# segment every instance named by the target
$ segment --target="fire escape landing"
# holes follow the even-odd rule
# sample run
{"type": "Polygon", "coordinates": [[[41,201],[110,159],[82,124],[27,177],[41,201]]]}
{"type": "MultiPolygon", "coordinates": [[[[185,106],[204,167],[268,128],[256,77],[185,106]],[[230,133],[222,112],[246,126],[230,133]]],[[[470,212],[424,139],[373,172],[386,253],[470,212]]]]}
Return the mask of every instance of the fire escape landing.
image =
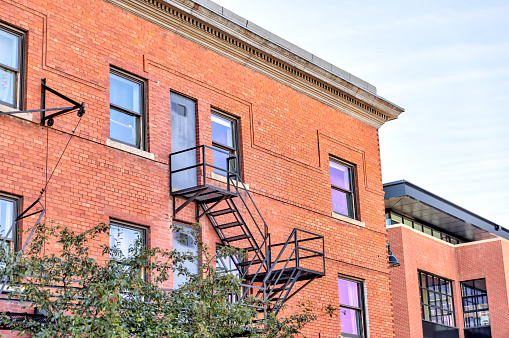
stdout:
{"type": "Polygon", "coordinates": [[[196,218],[207,217],[220,239],[223,245],[243,249],[247,254],[242,257],[231,257],[243,283],[242,293],[236,300],[241,301],[250,296],[266,301],[267,305],[258,310],[265,315],[270,312],[277,314],[285,302],[315,279],[325,276],[324,237],[304,230],[294,228],[285,241],[273,244],[267,224],[245,185],[240,178],[234,166],[236,157],[219,149],[202,145],[170,154],[170,192],[173,198],[173,213],[174,217],[185,207],[192,202],[196,202],[196,218]],[[226,166],[213,165],[211,160],[213,152],[222,152],[227,155],[226,166]],[[226,177],[225,184],[211,179],[213,172],[226,177]],[[178,198],[183,200],[180,205],[176,204],[178,198]]]}

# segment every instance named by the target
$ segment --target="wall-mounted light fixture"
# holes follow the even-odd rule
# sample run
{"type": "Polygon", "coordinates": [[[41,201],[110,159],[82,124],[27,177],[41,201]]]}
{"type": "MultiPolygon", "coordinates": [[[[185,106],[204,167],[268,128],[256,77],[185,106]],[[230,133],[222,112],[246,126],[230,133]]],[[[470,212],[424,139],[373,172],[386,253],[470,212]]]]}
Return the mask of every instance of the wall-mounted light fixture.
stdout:
{"type": "Polygon", "coordinates": [[[401,265],[398,261],[396,257],[393,254],[390,248],[390,244],[388,244],[388,248],[389,262],[390,267],[396,267],[401,265]]]}

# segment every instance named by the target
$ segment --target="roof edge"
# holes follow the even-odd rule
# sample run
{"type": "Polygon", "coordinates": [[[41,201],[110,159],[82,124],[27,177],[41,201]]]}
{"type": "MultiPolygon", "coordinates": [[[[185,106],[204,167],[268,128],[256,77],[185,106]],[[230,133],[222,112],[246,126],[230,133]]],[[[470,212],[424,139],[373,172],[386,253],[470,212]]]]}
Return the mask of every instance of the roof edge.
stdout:
{"type": "Polygon", "coordinates": [[[397,118],[405,110],[400,107],[368,90],[368,83],[358,79],[366,85],[353,83],[357,78],[349,74],[349,78],[345,79],[347,73],[336,67],[340,75],[334,73],[332,65],[295,46],[293,51],[284,45],[284,40],[225,9],[211,1],[195,0],[103,0],[210,50],[287,86],[360,121],[378,129],[386,122],[397,118]],[[259,32],[263,31],[272,38],[266,38],[259,32]],[[225,16],[223,12],[230,16],[225,16]]]}
{"type": "Polygon", "coordinates": [[[475,218],[481,221],[493,226],[495,229],[499,229],[509,233],[509,230],[491,221],[468,210],[435,194],[412,183],[408,181],[404,180],[399,180],[397,181],[389,182],[383,184],[383,188],[396,186],[401,185],[408,186],[423,193],[436,200],[446,204],[453,208],[454,208],[475,218]]]}
{"type": "MultiPolygon", "coordinates": [[[[352,74],[332,64],[288,41],[280,37],[244,18],[236,14],[216,3],[210,0],[191,0],[203,7],[222,16],[228,20],[277,45],[289,52],[308,61],[318,67],[330,73],[335,75],[353,85],[377,97],[398,108],[404,113],[405,109],[386,99],[378,95],[376,87],[368,82],[359,78],[352,74]]],[[[169,2],[172,0],[161,0],[160,1],[169,2]]]]}

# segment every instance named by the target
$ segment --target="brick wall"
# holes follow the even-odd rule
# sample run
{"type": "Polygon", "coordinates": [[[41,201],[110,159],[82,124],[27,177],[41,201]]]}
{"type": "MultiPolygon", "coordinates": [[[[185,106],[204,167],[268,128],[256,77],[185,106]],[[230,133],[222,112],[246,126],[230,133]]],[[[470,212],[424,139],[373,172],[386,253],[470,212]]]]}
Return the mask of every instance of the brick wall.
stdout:
{"type": "MultiPolygon", "coordinates": [[[[171,248],[172,242],[167,215],[172,213],[169,186],[168,156],[171,151],[170,108],[170,92],[176,92],[196,100],[198,144],[211,145],[210,110],[214,107],[239,118],[243,176],[275,239],[284,240],[294,227],[320,233],[326,237],[326,277],[313,282],[289,303],[310,300],[317,306],[338,304],[337,273],[366,280],[370,337],[393,337],[393,325],[386,243],[378,138],[376,129],[269,78],[103,1],[27,1],[1,0],[0,5],[0,21],[27,31],[25,109],[38,109],[40,101],[40,78],[47,78],[48,85],[86,104],[86,113],[47,191],[47,219],[81,230],[112,218],[147,226],[149,245],[171,248]],[[111,65],[147,79],[148,151],[155,156],[152,160],[106,146],[109,135],[109,73],[111,65]],[[328,163],[330,154],[356,165],[356,180],[360,220],[366,224],[364,228],[331,218],[332,209],[328,163]]],[[[32,122],[9,116],[0,117],[0,192],[23,196],[23,207],[28,206],[37,196],[45,181],[46,137],[49,138],[49,170],[53,168],[77,120],[76,114],[59,117],[52,128],[40,127],[38,113],[32,122]]],[[[322,316],[306,329],[305,337],[337,336],[341,333],[339,319],[322,316]]],[[[205,241],[214,245],[218,240],[210,225],[203,219],[205,241]]],[[[194,207],[189,206],[178,216],[185,221],[194,222],[194,207]]],[[[93,245],[96,255],[110,239],[104,238],[93,245]]],[[[30,218],[21,223],[22,230],[32,225],[36,219],[30,218]]],[[[48,107],[62,105],[61,101],[52,99],[47,102],[48,107]]]]}
{"type": "Polygon", "coordinates": [[[507,282],[508,258],[508,242],[502,238],[491,240],[453,245],[424,234],[405,226],[396,226],[388,229],[388,238],[393,253],[401,264],[401,266],[390,269],[392,291],[394,306],[395,327],[396,337],[423,337],[418,278],[418,269],[452,280],[456,325],[459,329],[460,337],[464,337],[463,326],[464,328],[461,298],[460,282],[469,280],[482,278],[486,279],[492,338],[503,338],[509,336],[509,331],[507,318],[509,314],[507,282]]]}

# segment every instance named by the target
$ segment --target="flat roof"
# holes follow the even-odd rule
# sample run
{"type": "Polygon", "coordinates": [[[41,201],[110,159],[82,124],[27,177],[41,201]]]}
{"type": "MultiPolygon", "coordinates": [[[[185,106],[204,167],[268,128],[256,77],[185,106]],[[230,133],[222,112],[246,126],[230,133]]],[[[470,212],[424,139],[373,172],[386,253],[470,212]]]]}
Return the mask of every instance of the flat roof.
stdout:
{"type": "Polygon", "coordinates": [[[383,187],[385,194],[385,208],[390,209],[398,213],[423,221],[457,236],[464,238],[471,241],[475,241],[492,238],[498,236],[509,240],[509,231],[501,226],[467,210],[405,180],[401,180],[384,184],[383,187]]]}

